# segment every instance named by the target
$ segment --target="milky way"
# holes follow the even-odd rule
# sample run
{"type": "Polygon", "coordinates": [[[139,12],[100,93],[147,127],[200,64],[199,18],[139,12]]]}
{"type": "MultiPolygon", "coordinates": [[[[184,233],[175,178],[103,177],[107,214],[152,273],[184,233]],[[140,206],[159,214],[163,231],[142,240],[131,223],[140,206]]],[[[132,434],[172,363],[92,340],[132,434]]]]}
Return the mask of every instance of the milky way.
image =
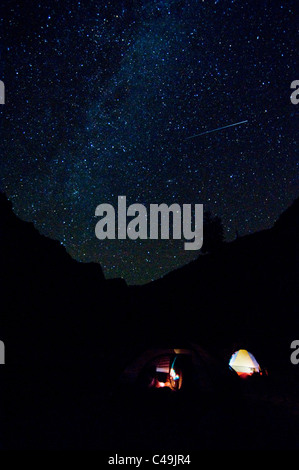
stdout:
{"type": "Polygon", "coordinates": [[[270,227],[279,215],[298,195],[298,160],[296,156],[296,106],[290,102],[290,83],[296,79],[296,38],[295,1],[242,1],[151,0],[98,2],[94,1],[41,1],[7,1],[2,22],[3,41],[1,50],[2,74],[6,89],[6,104],[2,106],[1,171],[1,188],[13,202],[15,212],[22,218],[33,222],[41,233],[61,241],[76,260],[100,262],[107,277],[123,277],[130,283],[143,283],[157,278],[197,257],[199,253],[183,251],[181,241],[133,240],[99,241],[95,236],[95,207],[104,202],[116,205],[118,195],[127,195],[128,204],[139,202],[147,206],[152,203],[203,203],[205,209],[223,218],[227,240],[234,239],[236,228],[240,236],[270,227]],[[246,120],[247,124],[228,128],[192,140],[187,137],[246,120]]]}

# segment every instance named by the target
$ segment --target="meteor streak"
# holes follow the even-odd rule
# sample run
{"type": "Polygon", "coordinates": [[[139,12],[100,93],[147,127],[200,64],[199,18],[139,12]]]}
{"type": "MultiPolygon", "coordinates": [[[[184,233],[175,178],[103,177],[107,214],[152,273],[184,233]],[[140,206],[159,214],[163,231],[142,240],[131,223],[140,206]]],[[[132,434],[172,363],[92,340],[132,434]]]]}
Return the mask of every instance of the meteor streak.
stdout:
{"type": "Polygon", "coordinates": [[[248,120],[243,120],[245,121],[242,121],[228,125],[214,129],[197,134],[186,138],[185,140],[188,140],[197,137],[207,134],[219,131],[223,129],[235,126],[240,125],[244,123],[248,122],[248,120]]]}

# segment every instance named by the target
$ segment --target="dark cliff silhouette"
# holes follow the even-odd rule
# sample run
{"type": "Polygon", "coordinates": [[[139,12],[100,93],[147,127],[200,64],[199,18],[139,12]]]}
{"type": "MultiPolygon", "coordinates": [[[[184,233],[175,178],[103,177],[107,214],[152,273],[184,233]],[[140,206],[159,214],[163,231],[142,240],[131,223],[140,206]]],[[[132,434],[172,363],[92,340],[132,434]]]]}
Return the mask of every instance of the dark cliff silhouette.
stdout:
{"type": "MultiPolygon", "coordinates": [[[[80,263],[72,259],[60,243],[41,235],[32,224],[21,220],[13,213],[11,204],[2,193],[0,199],[0,233],[1,301],[0,338],[5,343],[6,363],[1,370],[1,389],[4,394],[3,400],[5,437],[3,446],[18,448],[58,447],[67,448],[71,444],[80,448],[82,437],[86,431],[80,428],[85,422],[82,416],[88,415],[94,391],[102,388],[104,376],[108,382],[112,369],[108,364],[115,361],[113,356],[121,357],[122,333],[128,316],[129,304],[126,283],[120,279],[106,281],[100,265],[92,263],[80,263]]],[[[92,445],[93,439],[85,437],[85,445],[92,445]]]]}
{"type": "Polygon", "coordinates": [[[225,243],[214,253],[203,255],[193,262],[172,272],[160,279],[141,287],[137,286],[132,288],[137,306],[143,304],[146,297],[144,318],[149,319],[145,329],[150,328],[150,324],[159,324],[159,332],[163,334],[170,331],[191,338],[208,347],[217,350],[242,343],[256,349],[270,366],[279,367],[290,366],[290,344],[299,328],[299,200],[298,198],[280,217],[271,229],[238,238],[233,242],[225,243]]]}
{"type": "Polygon", "coordinates": [[[203,245],[201,249],[201,253],[212,253],[217,251],[221,248],[224,241],[224,229],[222,221],[220,217],[216,216],[212,216],[211,212],[208,211],[204,213],[203,225],[204,231],[204,236],[203,245]]]}
{"type": "Polygon", "coordinates": [[[128,287],[122,279],[106,280],[99,264],[80,263],[72,259],[60,243],[39,234],[32,224],[21,220],[13,213],[11,203],[0,193],[0,233],[1,299],[0,338],[6,345],[6,364],[0,368],[0,380],[4,413],[0,445],[5,449],[110,449],[113,442],[113,419],[123,419],[109,412],[109,396],[123,368],[137,354],[155,343],[180,343],[192,341],[205,347],[217,357],[226,360],[236,347],[252,349],[260,361],[265,364],[274,375],[283,373],[292,387],[294,374],[298,373],[296,367],[290,363],[290,343],[296,338],[298,327],[299,200],[286,210],[271,229],[240,238],[230,243],[224,243],[215,252],[202,255],[195,261],[145,286],[128,287]]]}

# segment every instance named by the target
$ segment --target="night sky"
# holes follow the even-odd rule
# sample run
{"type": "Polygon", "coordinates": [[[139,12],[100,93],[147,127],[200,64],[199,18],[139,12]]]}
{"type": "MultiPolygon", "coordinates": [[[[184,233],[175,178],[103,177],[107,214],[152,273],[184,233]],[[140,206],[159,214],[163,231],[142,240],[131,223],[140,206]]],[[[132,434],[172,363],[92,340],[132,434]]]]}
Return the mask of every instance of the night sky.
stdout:
{"type": "Polygon", "coordinates": [[[24,220],[32,221],[40,232],[62,242],[76,260],[100,262],[107,278],[122,277],[130,284],[143,283],[157,278],[197,257],[198,251],[184,251],[183,241],[99,240],[95,237],[95,207],[103,202],[117,205],[117,195],[126,195],[128,204],[139,202],[148,207],[152,203],[204,204],[204,209],[222,217],[227,240],[234,239],[236,230],[243,235],[271,227],[279,215],[299,195],[298,159],[296,155],[297,107],[290,102],[290,83],[298,78],[295,1],[227,0],[173,0],[53,1],[23,1],[5,1],[2,16],[1,71],[6,88],[6,104],[1,107],[1,188],[13,203],[15,212],[24,220]],[[249,122],[188,140],[192,135],[245,120],[249,122]]]}

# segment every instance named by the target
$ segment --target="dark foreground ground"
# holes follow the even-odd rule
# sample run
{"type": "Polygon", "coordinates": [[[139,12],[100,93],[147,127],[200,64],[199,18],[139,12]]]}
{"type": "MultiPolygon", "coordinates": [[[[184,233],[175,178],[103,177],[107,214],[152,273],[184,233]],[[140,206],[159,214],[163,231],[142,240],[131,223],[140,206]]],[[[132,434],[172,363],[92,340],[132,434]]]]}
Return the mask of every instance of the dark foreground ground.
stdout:
{"type": "Polygon", "coordinates": [[[53,450],[95,450],[127,454],[133,451],[189,452],[207,450],[299,450],[299,407],[292,383],[287,394],[285,384],[266,378],[262,380],[242,382],[228,394],[212,393],[201,393],[195,390],[172,392],[167,389],[154,389],[147,391],[142,391],[135,388],[109,388],[103,382],[101,391],[92,393],[83,388],[73,395],[67,395],[65,388],[63,393],[49,384],[49,389],[35,397],[35,392],[24,387],[21,397],[12,389],[12,398],[5,430],[5,450],[34,450],[38,449],[53,450]]]}
{"type": "Polygon", "coordinates": [[[222,397],[217,394],[203,395],[196,393],[173,393],[169,390],[164,389],[138,395],[134,394],[115,395],[111,401],[111,412],[106,439],[108,449],[114,450],[118,449],[125,450],[134,449],[152,451],[156,449],[163,452],[179,451],[186,452],[205,450],[236,450],[299,449],[299,407],[289,398],[281,396],[271,396],[265,391],[260,397],[253,389],[240,396],[222,397]]]}

